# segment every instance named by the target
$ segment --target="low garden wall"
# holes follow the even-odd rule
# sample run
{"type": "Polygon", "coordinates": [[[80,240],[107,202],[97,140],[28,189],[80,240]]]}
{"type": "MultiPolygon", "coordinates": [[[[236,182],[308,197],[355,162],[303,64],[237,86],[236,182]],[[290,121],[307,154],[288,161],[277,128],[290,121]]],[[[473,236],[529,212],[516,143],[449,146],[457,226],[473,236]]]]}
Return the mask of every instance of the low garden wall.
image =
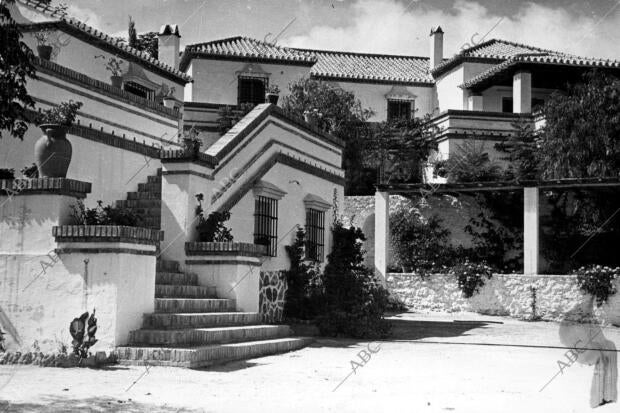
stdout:
{"type": "MultiPolygon", "coordinates": [[[[435,274],[424,276],[408,273],[390,273],[387,278],[389,290],[413,310],[450,312],[469,311],[489,315],[509,316],[521,319],[540,319],[550,321],[570,320],[575,321],[584,321],[589,317],[579,308],[588,298],[578,287],[576,277],[571,275],[544,275],[526,276],[519,274],[496,274],[490,279],[485,281],[485,285],[469,299],[463,297],[455,276],[446,274],[435,274]]],[[[620,325],[620,293],[610,296],[606,303],[599,308],[595,308],[594,314],[599,321],[620,325]]],[[[620,279],[615,281],[617,287],[620,291],[620,279]]]]}

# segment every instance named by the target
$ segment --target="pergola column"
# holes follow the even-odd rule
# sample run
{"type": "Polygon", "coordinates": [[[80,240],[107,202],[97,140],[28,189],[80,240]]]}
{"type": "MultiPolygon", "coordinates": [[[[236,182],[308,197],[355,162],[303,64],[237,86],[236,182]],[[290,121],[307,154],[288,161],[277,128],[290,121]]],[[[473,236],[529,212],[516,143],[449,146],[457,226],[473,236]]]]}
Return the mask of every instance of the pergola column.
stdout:
{"type": "Polygon", "coordinates": [[[532,87],[532,77],[531,72],[525,71],[519,71],[513,75],[513,113],[531,113],[532,87]]]}
{"type": "Polygon", "coordinates": [[[524,187],[524,234],[523,238],[524,260],[524,275],[536,275],[539,271],[539,188],[535,187],[524,187]]]}
{"type": "Polygon", "coordinates": [[[386,286],[387,262],[389,243],[389,193],[377,191],[375,195],[375,248],[374,252],[375,268],[375,273],[379,275],[380,281],[386,286]]]}

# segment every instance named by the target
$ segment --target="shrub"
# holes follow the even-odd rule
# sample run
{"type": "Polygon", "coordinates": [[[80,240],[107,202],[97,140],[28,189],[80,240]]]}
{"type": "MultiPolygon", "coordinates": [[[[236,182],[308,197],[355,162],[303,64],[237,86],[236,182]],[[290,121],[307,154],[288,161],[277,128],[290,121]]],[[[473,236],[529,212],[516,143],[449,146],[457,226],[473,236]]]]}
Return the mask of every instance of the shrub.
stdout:
{"type": "Polygon", "coordinates": [[[74,354],[82,358],[88,357],[88,350],[98,341],[95,337],[97,329],[97,320],[95,317],[95,308],[89,318],[88,312],[83,313],[79,318],[74,318],[70,325],[70,333],[73,339],[72,344],[74,354]]]}
{"type": "Polygon", "coordinates": [[[207,218],[204,217],[204,212],[202,206],[202,202],[204,198],[203,193],[195,195],[199,203],[195,210],[196,214],[199,218],[199,222],[196,227],[199,235],[199,241],[204,242],[230,242],[234,240],[230,229],[223,224],[230,218],[230,212],[228,211],[221,212],[217,211],[211,212],[207,218]]]}
{"type": "Polygon", "coordinates": [[[78,200],[76,205],[71,205],[71,215],[76,225],[108,225],[129,226],[133,227],[138,226],[142,223],[142,218],[131,210],[126,208],[116,207],[109,205],[104,207],[99,199],[95,208],[86,208],[82,200],[78,200]]]}
{"type": "Polygon", "coordinates": [[[317,304],[320,300],[320,291],[318,286],[320,285],[320,274],[317,263],[305,260],[305,246],[306,240],[304,228],[299,227],[293,244],[285,247],[287,253],[290,260],[290,269],[284,272],[287,282],[287,289],[284,310],[284,314],[286,318],[293,318],[306,320],[314,318],[318,312],[317,304]]]}
{"type": "Polygon", "coordinates": [[[10,180],[15,179],[15,177],[14,173],[15,173],[14,169],[10,168],[0,168],[0,179],[5,179],[10,180]]]}
{"type": "Polygon", "coordinates": [[[620,268],[614,268],[598,265],[590,265],[592,266],[582,267],[577,270],[577,281],[579,286],[582,291],[595,297],[596,299],[597,306],[600,306],[605,303],[610,296],[616,294],[616,286],[614,285],[614,281],[618,276],[620,272],[620,268]]]}
{"type": "Polygon", "coordinates": [[[63,102],[57,106],[43,111],[39,116],[37,120],[37,124],[58,124],[67,127],[71,126],[74,123],[78,110],[84,105],[80,102],[74,102],[72,99],[67,102],[63,102]]]}
{"type": "Polygon", "coordinates": [[[408,210],[400,209],[391,216],[391,239],[396,263],[408,271],[414,271],[423,274],[436,271],[440,271],[454,263],[457,252],[448,242],[450,231],[441,226],[442,221],[436,214],[430,217],[427,222],[423,222],[419,214],[408,210]]]}
{"type": "Polygon", "coordinates": [[[485,279],[492,279],[493,269],[484,263],[473,263],[466,261],[465,263],[454,266],[449,272],[456,276],[459,286],[465,298],[471,298],[485,283],[485,279]]]}
{"type": "Polygon", "coordinates": [[[374,272],[363,265],[364,255],[361,242],[366,239],[360,228],[345,228],[341,222],[335,222],[332,228],[333,240],[333,249],[327,258],[327,262],[322,279],[323,285],[323,299],[321,315],[316,319],[319,329],[323,335],[332,336],[347,336],[357,338],[382,338],[388,335],[390,327],[384,316],[388,303],[388,291],[377,282],[374,272]]]}
{"type": "Polygon", "coordinates": [[[39,176],[38,169],[35,163],[31,164],[33,165],[23,167],[20,171],[24,177],[29,178],[38,178],[39,176]]]}

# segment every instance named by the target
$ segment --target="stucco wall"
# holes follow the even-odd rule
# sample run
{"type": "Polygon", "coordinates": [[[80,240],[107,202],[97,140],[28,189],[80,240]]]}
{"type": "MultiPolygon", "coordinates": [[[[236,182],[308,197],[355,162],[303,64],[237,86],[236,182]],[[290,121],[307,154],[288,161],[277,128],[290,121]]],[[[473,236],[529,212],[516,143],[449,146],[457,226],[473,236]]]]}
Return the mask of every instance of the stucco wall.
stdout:
{"type": "MultiPolygon", "coordinates": [[[[438,311],[447,312],[470,311],[484,314],[509,316],[517,318],[531,319],[533,314],[532,308],[533,294],[530,287],[536,288],[536,315],[544,320],[555,321],[566,319],[573,321],[582,321],[588,318],[579,307],[587,298],[579,289],[575,276],[565,275],[548,275],[526,276],[519,274],[496,274],[489,280],[485,280],[485,285],[469,299],[463,298],[455,276],[442,274],[434,274],[424,278],[418,275],[390,273],[387,278],[389,290],[405,302],[409,308],[420,311],[438,311]]],[[[596,317],[602,321],[620,324],[620,295],[616,294],[610,297],[607,303],[595,310],[596,317]]],[[[620,280],[616,280],[616,286],[620,286],[620,280]]]]}
{"type": "MultiPolygon", "coordinates": [[[[195,83],[188,85],[185,95],[185,100],[195,102],[205,102],[230,105],[237,105],[238,81],[238,73],[245,68],[248,62],[228,60],[200,59],[194,59],[188,71],[195,83]]],[[[308,74],[310,68],[306,66],[285,65],[262,63],[256,63],[263,71],[269,73],[269,85],[278,85],[283,95],[288,92],[288,84],[308,74]]]]}

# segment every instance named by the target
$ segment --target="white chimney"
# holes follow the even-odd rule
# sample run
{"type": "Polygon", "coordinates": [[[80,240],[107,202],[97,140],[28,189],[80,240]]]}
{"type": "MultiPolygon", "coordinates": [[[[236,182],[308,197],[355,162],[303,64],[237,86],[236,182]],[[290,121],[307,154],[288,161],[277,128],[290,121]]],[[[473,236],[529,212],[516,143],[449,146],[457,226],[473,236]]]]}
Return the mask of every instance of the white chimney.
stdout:
{"type": "Polygon", "coordinates": [[[440,26],[435,29],[431,29],[430,36],[430,68],[433,69],[442,62],[443,58],[443,37],[444,33],[440,26]]]}
{"type": "Polygon", "coordinates": [[[166,24],[166,25],[161,26],[158,36],[158,60],[167,64],[178,70],[179,64],[180,38],[178,27],[179,26],[166,24]]]}

